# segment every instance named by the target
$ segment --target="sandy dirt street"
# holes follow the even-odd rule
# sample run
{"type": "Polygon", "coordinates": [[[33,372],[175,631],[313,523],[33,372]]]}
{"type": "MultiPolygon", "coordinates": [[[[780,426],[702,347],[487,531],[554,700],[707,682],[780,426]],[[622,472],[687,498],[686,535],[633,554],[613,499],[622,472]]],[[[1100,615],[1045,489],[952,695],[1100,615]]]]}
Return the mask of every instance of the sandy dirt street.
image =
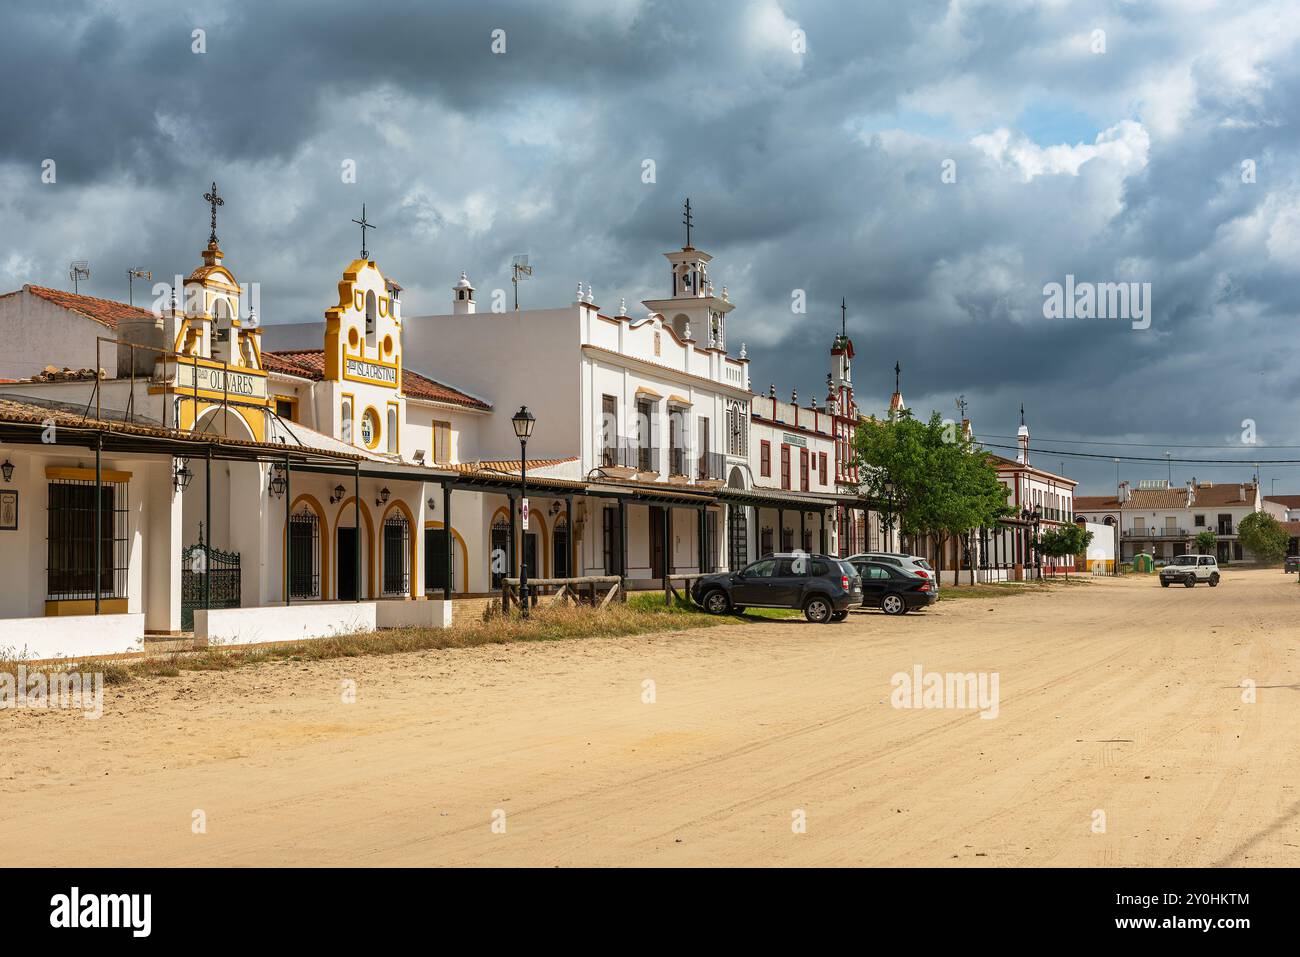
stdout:
{"type": "Polygon", "coordinates": [[[1279,571],[1228,571],[1223,586],[1161,589],[1153,579],[1093,582],[1043,595],[945,601],[920,615],[854,614],[842,625],[755,621],[684,633],[255,666],[224,673],[189,673],[110,687],[98,722],[70,712],[0,712],[0,844],[5,864],[134,865],[1297,865],[1300,859],[1300,585],[1279,571]],[[892,676],[922,672],[998,673],[996,718],[969,708],[894,708],[892,676]],[[342,703],[344,679],[357,681],[356,703],[342,703]],[[1257,685],[1255,703],[1243,702],[1243,678],[1257,685]],[[207,833],[193,834],[194,812],[203,811],[207,833]]]}

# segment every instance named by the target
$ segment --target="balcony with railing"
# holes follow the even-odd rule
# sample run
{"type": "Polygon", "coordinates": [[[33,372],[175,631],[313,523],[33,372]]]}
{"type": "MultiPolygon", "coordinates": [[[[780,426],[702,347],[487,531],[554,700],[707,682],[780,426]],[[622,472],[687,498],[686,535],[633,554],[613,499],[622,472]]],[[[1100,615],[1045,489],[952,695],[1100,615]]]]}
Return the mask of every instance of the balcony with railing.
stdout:
{"type": "Polygon", "coordinates": [[[1186,538],[1191,534],[1187,529],[1166,527],[1158,528],[1134,527],[1123,531],[1123,537],[1139,539],[1153,539],[1157,540],[1186,538]]]}
{"type": "Polygon", "coordinates": [[[697,462],[696,481],[705,481],[720,480],[724,479],[726,468],[726,460],[724,454],[716,452],[706,452],[699,456],[697,462]]]}
{"type": "Polygon", "coordinates": [[[684,477],[688,475],[686,449],[678,447],[673,447],[668,450],[669,454],[669,476],[680,476],[684,477]]]}
{"type": "Polygon", "coordinates": [[[605,446],[601,451],[601,466],[625,468],[641,472],[659,473],[659,449],[643,446],[635,439],[621,437],[616,444],[605,446]]]}

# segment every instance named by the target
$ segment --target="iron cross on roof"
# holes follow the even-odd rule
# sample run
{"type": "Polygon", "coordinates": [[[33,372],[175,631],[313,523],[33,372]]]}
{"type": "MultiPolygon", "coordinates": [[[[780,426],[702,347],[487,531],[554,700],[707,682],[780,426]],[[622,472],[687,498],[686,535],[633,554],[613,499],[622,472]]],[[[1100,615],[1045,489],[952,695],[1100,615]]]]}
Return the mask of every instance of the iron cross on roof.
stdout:
{"type": "Polygon", "coordinates": [[[203,195],[204,200],[208,202],[211,206],[211,224],[210,243],[214,245],[218,244],[218,240],[216,232],[216,213],[217,207],[224,205],[224,200],[218,194],[217,184],[214,181],[211,186],[211,191],[203,195]]]}
{"type": "Polygon", "coordinates": [[[352,221],[361,226],[362,236],[362,246],[360,255],[363,260],[368,260],[369,258],[366,246],[366,229],[378,228],[373,224],[369,223],[366,218],[366,208],[363,202],[363,210],[361,219],[353,219],[352,221]]]}
{"type": "Polygon", "coordinates": [[[847,339],[846,298],[842,298],[841,310],[842,316],[842,331],[841,335],[842,339],[847,339]]]}
{"type": "Polygon", "coordinates": [[[691,233],[693,221],[690,199],[689,197],[685,200],[684,207],[684,217],[682,221],[686,228],[686,243],[684,248],[692,248],[691,243],[691,233]]]}

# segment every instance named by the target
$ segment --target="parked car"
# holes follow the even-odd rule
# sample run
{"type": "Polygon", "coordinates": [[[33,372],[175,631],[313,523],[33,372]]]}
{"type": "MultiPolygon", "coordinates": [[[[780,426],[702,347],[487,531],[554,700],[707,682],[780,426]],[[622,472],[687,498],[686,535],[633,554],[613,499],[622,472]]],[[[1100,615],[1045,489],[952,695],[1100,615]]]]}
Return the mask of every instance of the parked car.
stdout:
{"type": "Polygon", "coordinates": [[[1182,555],[1175,558],[1161,569],[1159,575],[1161,587],[1169,587],[1172,583],[1180,582],[1186,587],[1192,587],[1199,582],[1206,582],[1212,587],[1216,587],[1221,579],[1216,557],[1207,555],[1182,555]]]}
{"type": "Polygon", "coordinates": [[[863,607],[875,607],[890,615],[901,615],[910,611],[927,607],[938,599],[937,584],[933,578],[925,577],[897,566],[876,561],[853,559],[851,563],[862,579],[863,607]]]}
{"type": "Polygon", "coordinates": [[[1287,555],[1284,561],[1284,573],[1300,572],[1300,555],[1287,555]]]}
{"type": "Polygon", "coordinates": [[[904,553],[892,552],[868,552],[850,556],[847,560],[851,562],[866,561],[872,561],[890,565],[913,573],[922,578],[929,578],[933,581],[936,592],[940,586],[939,578],[930,564],[924,557],[904,553]]]}
{"type": "Polygon", "coordinates": [[[768,555],[736,572],[713,574],[696,579],[692,587],[692,599],[711,614],[740,613],[749,607],[802,609],[808,621],[818,623],[844,620],[852,606],[860,604],[862,595],[860,578],[851,564],[838,558],[822,555],[800,553],[768,555]]]}

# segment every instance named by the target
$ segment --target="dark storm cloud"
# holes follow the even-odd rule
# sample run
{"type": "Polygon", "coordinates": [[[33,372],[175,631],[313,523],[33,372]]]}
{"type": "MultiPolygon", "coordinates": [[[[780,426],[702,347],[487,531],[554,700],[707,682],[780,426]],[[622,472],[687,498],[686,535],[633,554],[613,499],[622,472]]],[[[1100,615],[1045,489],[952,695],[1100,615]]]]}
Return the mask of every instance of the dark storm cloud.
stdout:
{"type": "MultiPolygon", "coordinates": [[[[484,299],[507,286],[510,255],[527,251],[538,271],[522,294],[534,306],[568,302],[578,281],[590,281],[604,309],[665,293],[662,252],[681,243],[680,200],[689,194],[697,211],[696,242],[715,256],[714,276],[736,303],[729,339],[749,342],[754,389],[821,393],[841,295],[849,298],[858,398],[866,410],[884,410],[898,358],[909,403],[951,415],[956,394],[968,396],[978,433],[1012,434],[1023,399],[1036,437],[1223,444],[1253,418],[1265,443],[1300,442],[1288,405],[1297,384],[1294,293],[1300,259],[1296,31],[1284,6],[1021,2],[836,4],[758,0],[708,5],[630,0],[562,0],[552,3],[411,3],[359,5],[330,2],[238,5],[57,3],[10,12],[0,40],[0,210],[8,239],[0,251],[0,284],[61,284],[70,257],[93,260],[92,293],[124,298],[126,266],[144,264],[161,277],[190,271],[207,232],[201,192],[215,178],[228,198],[219,232],[236,275],[259,282],[267,321],[318,319],[359,239],[350,221],[363,201],[379,228],[370,241],[385,270],[405,283],[407,314],[441,311],[460,269],[468,271],[484,299]],[[1148,331],[1118,321],[1044,319],[1042,287],[1070,273],[1082,281],[1151,281],[1156,311],[1148,331]],[[1202,390],[1196,415],[1162,399],[1194,385],[1202,390]],[[39,183],[42,159],[58,161],[58,184],[39,183]],[[491,54],[491,31],[506,30],[507,54],[491,54]],[[207,53],[191,53],[193,29],[206,30],[207,53]],[[1240,164],[1255,160],[1259,181],[1243,185],[1240,164]],[[794,289],[807,293],[808,313],[790,311],[794,289]],[[790,50],[796,28],[808,37],[805,56],[790,50]],[[355,161],[357,183],[342,183],[340,164],[355,161]],[[940,181],[943,161],[956,162],[957,183],[940,181]],[[1093,30],[1105,29],[1106,53],[1092,53],[1093,30]],[[642,183],[644,162],[654,162],[656,182],[642,183]]],[[[1104,487],[1115,479],[1111,464],[1072,467],[1072,473],[1104,487]]]]}

